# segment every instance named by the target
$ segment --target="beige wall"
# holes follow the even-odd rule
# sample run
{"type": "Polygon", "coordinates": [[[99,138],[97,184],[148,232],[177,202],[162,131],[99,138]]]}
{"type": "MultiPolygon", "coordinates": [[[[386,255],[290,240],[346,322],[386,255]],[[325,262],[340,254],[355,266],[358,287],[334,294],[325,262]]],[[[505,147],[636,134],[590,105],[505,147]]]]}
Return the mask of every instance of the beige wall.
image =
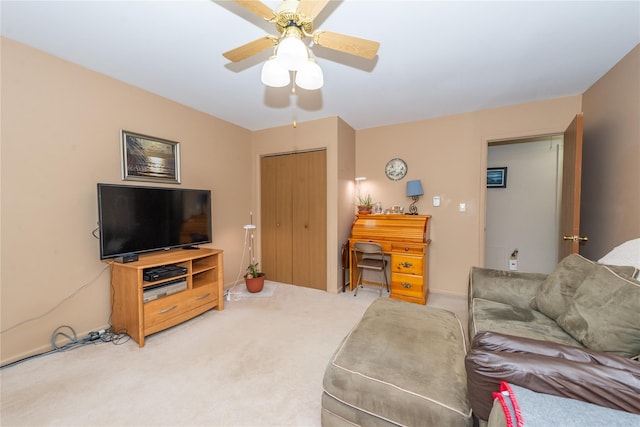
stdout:
{"type": "Polygon", "coordinates": [[[125,129],[181,142],[182,187],[212,189],[214,246],[225,249],[225,283],[229,286],[236,276],[242,248],[243,226],[247,220],[241,213],[251,210],[251,135],[247,130],[43,53],[3,37],[1,44],[2,75],[1,124],[1,322],[2,364],[49,348],[50,335],[57,326],[71,325],[79,335],[108,325],[110,311],[109,290],[109,274],[100,260],[98,242],[91,234],[97,224],[96,182],[120,183],[120,130],[125,129]],[[39,316],[43,317],[7,331],[12,326],[39,316]]]}
{"type": "Polygon", "coordinates": [[[488,141],[558,133],[563,132],[577,113],[581,111],[581,96],[574,96],[396,125],[358,131],[356,135],[356,176],[367,176],[364,186],[372,195],[374,202],[380,201],[386,207],[396,204],[408,207],[410,201],[405,194],[407,180],[420,179],[425,193],[417,204],[419,214],[432,214],[431,234],[430,273],[430,292],[466,295],[468,273],[471,266],[483,265],[486,182],[485,173],[488,141]],[[405,179],[395,182],[388,180],[383,173],[386,161],[395,157],[403,158],[408,163],[408,173],[405,179]],[[432,196],[441,196],[441,207],[431,207],[432,196]],[[459,212],[459,203],[466,203],[466,213],[459,212]]]}
{"type": "Polygon", "coordinates": [[[590,88],[583,95],[584,121],[584,137],[581,214],[581,234],[586,236],[590,239],[580,250],[581,254],[591,259],[599,259],[613,248],[627,240],[640,237],[640,45],[638,45],[590,88]]]}
{"type": "Polygon", "coordinates": [[[337,290],[342,291],[342,280],[349,281],[348,277],[343,279],[341,253],[342,245],[349,239],[351,232],[351,227],[354,217],[354,203],[356,151],[355,145],[356,137],[356,132],[345,122],[340,120],[338,124],[338,189],[337,194],[339,207],[338,212],[337,243],[335,258],[337,259],[338,270],[336,271],[338,276],[337,285],[337,290]]]}

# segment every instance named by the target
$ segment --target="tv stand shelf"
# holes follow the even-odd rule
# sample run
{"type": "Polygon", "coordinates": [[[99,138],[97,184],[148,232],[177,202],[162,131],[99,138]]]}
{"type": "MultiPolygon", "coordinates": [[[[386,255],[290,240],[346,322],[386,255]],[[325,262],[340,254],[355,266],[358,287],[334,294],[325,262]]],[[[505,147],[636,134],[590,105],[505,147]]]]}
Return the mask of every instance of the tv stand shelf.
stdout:
{"type": "Polygon", "coordinates": [[[111,272],[112,302],[111,324],[115,333],[128,333],[142,348],[146,336],[179,324],[213,308],[224,310],[223,283],[223,251],[218,249],[201,248],[192,250],[178,249],[153,253],[140,256],[138,262],[126,263],[113,263],[111,272]],[[143,292],[145,287],[183,278],[188,282],[185,290],[144,303],[143,292]],[[155,281],[143,281],[143,269],[166,265],[178,265],[187,269],[186,274],[155,281]]]}

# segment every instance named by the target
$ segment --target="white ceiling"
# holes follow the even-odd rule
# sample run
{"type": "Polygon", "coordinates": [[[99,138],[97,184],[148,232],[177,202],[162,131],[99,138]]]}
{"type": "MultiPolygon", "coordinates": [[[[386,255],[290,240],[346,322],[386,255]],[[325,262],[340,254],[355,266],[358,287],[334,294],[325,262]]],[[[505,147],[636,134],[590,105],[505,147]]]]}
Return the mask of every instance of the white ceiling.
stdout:
{"type": "MultiPolygon", "coordinates": [[[[277,34],[273,26],[229,1],[194,0],[190,1],[0,1],[2,35],[251,130],[256,130],[326,117],[339,116],[356,130],[582,93],[640,42],[640,1],[353,1],[332,1],[316,19],[315,27],[381,42],[377,58],[369,61],[316,46],[311,48],[325,74],[325,86],[317,91],[266,88],[260,81],[261,64],[271,55],[269,50],[234,65],[226,60],[222,53],[267,34],[277,34]]],[[[279,1],[263,1],[274,10],[279,1]]]]}

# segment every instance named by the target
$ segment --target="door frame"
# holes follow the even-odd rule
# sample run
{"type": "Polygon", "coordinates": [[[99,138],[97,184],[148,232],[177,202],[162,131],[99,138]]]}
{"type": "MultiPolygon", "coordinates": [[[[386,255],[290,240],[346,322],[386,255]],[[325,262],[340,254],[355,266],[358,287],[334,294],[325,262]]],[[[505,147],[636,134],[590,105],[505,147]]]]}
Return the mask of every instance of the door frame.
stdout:
{"type": "Polygon", "coordinates": [[[539,138],[563,134],[566,129],[566,125],[565,127],[542,129],[538,131],[523,131],[500,135],[488,136],[482,138],[482,145],[480,163],[479,190],[479,219],[478,223],[479,237],[478,242],[479,265],[484,266],[486,259],[485,249],[486,243],[487,200],[486,177],[486,172],[488,161],[488,152],[490,143],[505,141],[512,141],[522,139],[539,138]]]}
{"type": "MultiPolygon", "coordinates": [[[[489,148],[498,145],[503,146],[507,145],[514,146],[533,143],[538,144],[542,143],[554,145],[555,167],[556,175],[554,193],[545,193],[545,199],[549,204],[553,199],[554,206],[553,224],[550,224],[551,216],[546,217],[544,224],[555,227],[551,233],[547,228],[538,230],[545,235],[540,237],[542,246],[529,246],[528,249],[533,250],[532,259],[538,256],[545,257],[544,251],[551,250],[549,239],[553,238],[553,250],[557,253],[557,238],[560,228],[561,206],[562,199],[561,194],[563,166],[562,162],[563,154],[563,133],[540,136],[496,141],[492,140],[488,142],[487,152],[489,152],[489,148]],[[560,153],[558,150],[556,144],[560,145],[560,153]]],[[[486,241],[487,237],[486,224],[489,219],[489,210],[495,211],[488,203],[487,197],[485,200],[485,258],[483,266],[487,267],[487,252],[486,241]]],[[[553,268],[557,262],[557,256],[553,258],[552,265],[547,265],[539,271],[544,273],[544,269],[553,268]]],[[[527,159],[526,155],[520,154],[511,158],[513,159],[527,159]]],[[[506,269],[508,251],[503,259],[505,265],[500,269],[506,269]]],[[[527,179],[530,182],[535,178],[531,177],[527,179]]],[[[490,268],[499,268],[492,265],[490,268]]],[[[530,235],[528,242],[531,243],[530,235]]],[[[550,255],[547,251],[546,256],[550,255]]],[[[509,213],[508,209],[505,213],[509,213]]],[[[522,235],[526,235],[525,231],[522,235]]],[[[548,260],[550,264],[552,261],[548,260]]]]}

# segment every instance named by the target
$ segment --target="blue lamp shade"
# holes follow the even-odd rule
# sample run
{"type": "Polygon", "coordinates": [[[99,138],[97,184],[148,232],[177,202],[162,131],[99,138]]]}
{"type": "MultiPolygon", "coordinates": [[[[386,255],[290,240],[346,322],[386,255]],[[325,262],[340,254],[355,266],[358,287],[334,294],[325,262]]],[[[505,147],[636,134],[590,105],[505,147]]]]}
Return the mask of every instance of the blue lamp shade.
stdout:
{"type": "Polygon", "coordinates": [[[419,196],[424,194],[421,182],[420,180],[407,181],[406,192],[407,197],[419,196]]]}

